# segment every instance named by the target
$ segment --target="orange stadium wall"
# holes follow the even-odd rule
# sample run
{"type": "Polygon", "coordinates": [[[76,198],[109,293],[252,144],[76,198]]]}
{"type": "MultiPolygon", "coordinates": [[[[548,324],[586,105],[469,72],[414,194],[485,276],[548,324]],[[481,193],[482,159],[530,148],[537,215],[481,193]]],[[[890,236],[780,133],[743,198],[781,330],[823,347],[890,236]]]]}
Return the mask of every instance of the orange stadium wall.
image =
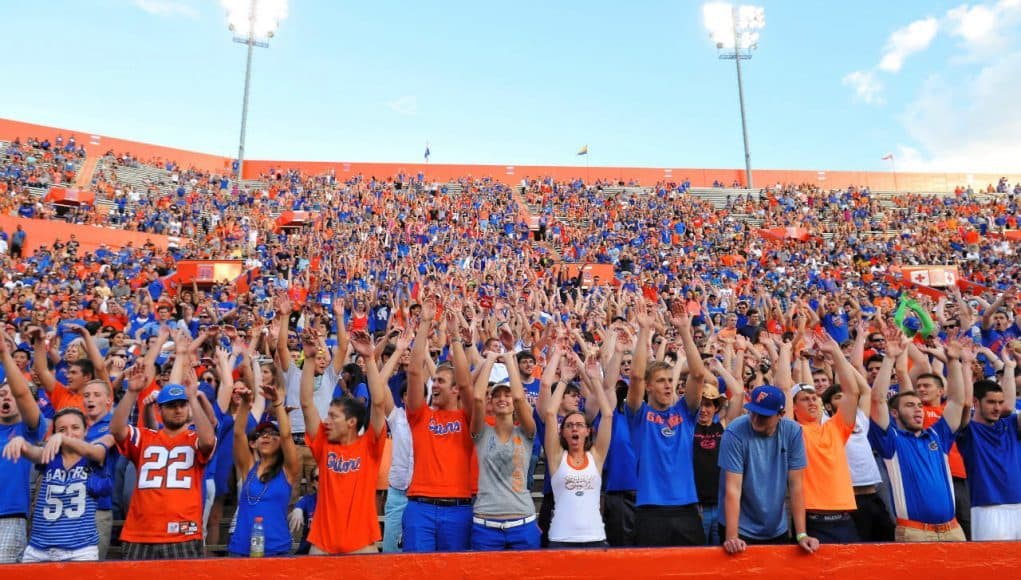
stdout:
{"type": "MultiPolygon", "coordinates": [[[[66,243],[74,233],[80,244],[80,253],[93,251],[104,243],[114,249],[126,245],[130,240],[137,249],[150,240],[160,249],[166,249],[169,241],[167,236],[93,226],[70,224],[57,220],[49,220],[29,219],[4,215],[0,215],[0,227],[9,234],[15,231],[17,225],[21,225],[26,233],[24,255],[29,255],[42,245],[46,245],[52,248],[54,241],[59,240],[66,243]]],[[[183,238],[181,244],[185,243],[183,238]]]]}
{"type": "MultiPolygon", "coordinates": [[[[694,186],[710,186],[716,180],[729,186],[733,181],[744,182],[744,171],[739,169],[656,168],[557,166],[399,163],[366,163],[251,160],[244,163],[244,178],[249,179],[257,178],[271,168],[298,169],[314,174],[332,170],[339,176],[359,174],[380,177],[391,176],[401,171],[412,174],[423,172],[429,180],[445,181],[464,176],[489,177],[508,184],[519,183],[523,178],[552,177],[561,180],[580,178],[620,181],[638,180],[643,186],[663,181],[680,182],[688,178],[694,186]]],[[[874,190],[901,190],[925,192],[951,191],[958,185],[982,188],[995,183],[1002,176],[1013,182],[1021,181],[1021,174],[959,173],[902,173],[850,171],[762,170],[753,170],[753,180],[759,187],[779,183],[809,183],[840,188],[851,184],[869,187],[874,190]]],[[[0,118],[0,140],[31,137],[55,139],[56,134],[75,135],[78,143],[84,145],[90,159],[111,150],[117,153],[127,152],[146,162],[155,158],[175,161],[181,166],[220,173],[228,168],[232,158],[201,153],[98,135],[87,131],[62,129],[0,118]]]]}
{"type": "Polygon", "coordinates": [[[120,562],[4,565],[4,578],[45,578],[49,580],[79,580],[85,575],[91,580],[135,580],[142,577],[199,580],[234,580],[263,578],[289,578],[311,580],[332,580],[336,578],[382,578],[392,580],[430,578],[484,578],[524,580],[543,578],[661,578],[736,577],[745,575],[765,579],[867,578],[876,580],[988,578],[1021,568],[1021,545],[1014,543],[955,543],[827,545],[814,555],[805,554],[797,547],[756,546],[737,556],[727,556],[720,548],[652,549],[616,549],[608,550],[377,555],[368,556],[185,560],[153,562],[120,562]]]}

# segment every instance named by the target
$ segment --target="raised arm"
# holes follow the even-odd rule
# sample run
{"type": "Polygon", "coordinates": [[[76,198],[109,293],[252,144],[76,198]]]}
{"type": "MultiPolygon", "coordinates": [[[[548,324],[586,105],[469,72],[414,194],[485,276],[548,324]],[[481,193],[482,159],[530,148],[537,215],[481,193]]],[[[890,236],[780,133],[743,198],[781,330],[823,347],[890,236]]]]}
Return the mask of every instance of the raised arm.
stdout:
{"type": "Polygon", "coordinates": [[[334,296],[332,300],[332,306],[335,328],[337,339],[337,344],[333,351],[331,364],[332,364],[335,372],[339,375],[343,367],[346,354],[349,342],[349,338],[345,323],[345,303],[343,297],[338,296],[334,296]]]}
{"type": "Polygon", "coordinates": [[[472,407],[474,407],[470,423],[472,436],[475,437],[482,433],[485,427],[485,409],[488,387],[488,381],[492,369],[498,355],[492,351],[488,351],[485,356],[474,383],[472,407]]]}
{"type": "Polygon", "coordinates": [[[637,342],[633,353],[631,375],[631,379],[628,390],[626,402],[629,409],[636,412],[640,408],[644,399],[646,390],[644,377],[649,357],[649,344],[653,319],[648,310],[652,308],[641,299],[636,306],[636,316],[639,327],[637,342]]]}
{"type": "Polygon", "coordinates": [[[947,360],[946,403],[943,413],[943,417],[952,431],[956,431],[961,427],[962,414],[965,404],[965,381],[962,363],[963,350],[966,346],[963,339],[956,337],[948,340],[946,346],[947,360]]]}
{"type": "Polygon", "coordinates": [[[129,435],[128,417],[135,406],[140,392],[148,385],[147,376],[148,374],[143,365],[136,364],[125,371],[124,378],[127,383],[127,390],[115,408],[110,423],[110,432],[114,437],[117,443],[124,441],[129,435]]]}
{"type": "Polygon", "coordinates": [[[9,338],[5,331],[0,328],[0,356],[10,390],[23,422],[27,428],[34,431],[39,425],[41,414],[38,405],[33,396],[26,378],[14,361],[11,352],[11,343],[8,342],[9,338]]]}
{"type": "Polygon", "coordinates": [[[279,322],[279,326],[276,351],[277,363],[282,369],[287,369],[292,363],[292,361],[288,347],[288,339],[290,319],[293,306],[286,293],[281,293],[277,296],[276,305],[276,316],[279,322]]]}
{"type": "Polygon", "coordinates": [[[895,359],[906,346],[907,339],[896,327],[892,327],[887,333],[887,348],[888,354],[883,359],[877,376],[872,387],[870,417],[884,431],[888,429],[890,420],[890,412],[888,404],[888,393],[895,359]]]}
{"type": "Polygon", "coordinates": [[[94,368],[96,379],[110,383],[110,377],[103,357],[92,335],[85,327],[76,324],[68,326],[70,330],[78,334],[82,339],[87,356],[94,368]]]}
{"type": "Polygon", "coordinates": [[[376,434],[381,436],[386,424],[386,408],[385,391],[389,390],[379,371],[378,365],[373,354],[374,348],[371,338],[367,332],[360,330],[352,333],[350,342],[356,352],[364,358],[366,367],[366,374],[371,402],[369,424],[376,434]]]}
{"type": "Polygon", "coordinates": [[[247,387],[240,395],[240,403],[238,407],[233,429],[233,444],[235,467],[239,479],[244,479],[253,467],[254,463],[254,457],[250,447],[247,432],[248,419],[253,393],[247,387]]]}
{"type": "Polygon", "coordinates": [[[41,329],[36,329],[31,336],[31,340],[33,353],[33,370],[39,379],[40,384],[48,395],[52,393],[56,385],[56,378],[49,368],[49,363],[47,355],[47,347],[43,333],[41,329]]]}
{"type": "Polygon", "coordinates": [[[564,450],[561,446],[560,439],[560,427],[558,421],[558,411],[561,405],[567,384],[564,380],[556,383],[548,404],[542,411],[545,425],[544,446],[549,473],[551,477],[560,466],[564,450]]]}
{"type": "Polygon", "coordinates": [[[457,387],[462,408],[468,417],[469,423],[471,423],[475,410],[472,403],[473,398],[470,366],[464,348],[463,339],[461,335],[458,316],[451,308],[447,317],[448,323],[452,325],[451,330],[450,354],[453,365],[454,377],[454,382],[457,387]]]}
{"type": "Polygon", "coordinates": [[[843,395],[839,404],[837,416],[847,425],[854,427],[860,395],[855,370],[844,355],[838,343],[824,330],[817,339],[818,347],[824,352],[828,353],[834,362],[836,373],[840,386],[843,395]]]}
{"type": "MultiPolygon", "coordinates": [[[[509,374],[511,391],[516,417],[522,431],[531,438],[535,437],[536,427],[533,409],[529,403],[522,383],[517,365],[516,353],[510,350],[503,353],[502,358],[509,374]]],[[[595,390],[602,390],[597,388],[595,390]]]]}
{"type": "MultiPolygon", "coordinates": [[[[408,412],[415,412],[425,404],[425,386],[426,382],[425,365],[428,352],[429,337],[436,311],[435,299],[428,297],[423,301],[421,317],[418,323],[418,329],[415,335],[415,340],[412,346],[412,355],[407,373],[408,383],[407,408],[408,412]]],[[[414,322],[409,320],[409,324],[414,322]]]]}
{"type": "MultiPolygon", "coordinates": [[[[321,422],[321,417],[314,401],[314,365],[312,359],[307,359],[302,369],[300,388],[300,402],[306,429],[306,436],[316,438],[321,422]]],[[[314,344],[312,347],[314,353],[314,344]]]]}
{"type": "Polygon", "coordinates": [[[688,375],[685,393],[685,400],[689,410],[697,410],[701,402],[702,394],[706,380],[712,376],[707,369],[703,361],[698,347],[693,338],[691,324],[691,318],[684,305],[676,300],[672,314],[672,322],[677,329],[683,344],[684,352],[688,367],[688,375]]]}

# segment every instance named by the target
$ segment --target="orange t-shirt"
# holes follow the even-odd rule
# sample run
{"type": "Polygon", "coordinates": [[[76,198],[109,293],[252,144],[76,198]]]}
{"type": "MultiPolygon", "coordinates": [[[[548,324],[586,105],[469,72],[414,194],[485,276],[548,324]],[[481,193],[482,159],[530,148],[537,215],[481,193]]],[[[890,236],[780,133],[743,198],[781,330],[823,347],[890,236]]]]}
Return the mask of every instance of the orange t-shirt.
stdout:
{"type": "Polygon", "coordinates": [[[471,460],[474,449],[466,413],[461,409],[449,411],[434,410],[424,405],[418,409],[407,413],[412,435],[414,466],[412,479],[407,495],[439,498],[456,498],[467,499],[471,497],[471,460]]]}
{"type": "Polygon", "coordinates": [[[76,408],[84,412],[85,410],[83,395],[79,393],[70,392],[60,381],[56,382],[52,391],[48,395],[55,412],[65,408],[76,408]]]}
{"type": "MultiPolygon", "coordinates": [[[[963,479],[967,477],[963,459],[955,442],[948,455],[948,463],[952,477],[963,479]]],[[[923,406],[924,413],[923,428],[928,428],[935,424],[942,416],[944,410],[943,406],[923,406]]]]}
{"type": "Polygon", "coordinates": [[[320,470],[319,499],[308,538],[311,544],[329,554],[348,553],[365,547],[381,539],[375,496],[379,466],[386,440],[385,433],[378,434],[370,427],[353,444],[345,445],[327,442],[321,424],[314,438],[306,432],[306,441],[320,470]]]}
{"type": "Polygon", "coordinates": [[[823,424],[813,423],[800,423],[802,427],[808,465],[804,473],[804,494],[806,509],[813,510],[850,511],[857,509],[849,466],[846,453],[846,444],[853,431],[853,425],[848,425],[837,416],[823,424]]]}
{"type": "Polygon", "coordinates": [[[202,539],[204,469],[212,454],[203,454],[198,446],[198,436],[194,431],[186,430],[175,436],[168,435],[165,430],[156,431],[129,426],[129,437],[118,445],[120,452],[137,466],[136,487],[120,537],[122,541],[142,543],[177,543],[202,539]]]}

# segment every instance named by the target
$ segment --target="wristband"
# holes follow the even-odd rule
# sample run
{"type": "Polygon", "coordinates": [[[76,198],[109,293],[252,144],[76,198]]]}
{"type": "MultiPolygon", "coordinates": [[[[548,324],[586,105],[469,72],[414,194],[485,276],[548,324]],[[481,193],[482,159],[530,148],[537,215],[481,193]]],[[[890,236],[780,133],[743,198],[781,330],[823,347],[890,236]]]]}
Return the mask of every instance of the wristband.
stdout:
{"type": "Polygon", "coordinates": [[[808,533],[803,532],[796,534],[796,541],[799,542],[803,539],[807,537],[808,537],[808,533]]]}

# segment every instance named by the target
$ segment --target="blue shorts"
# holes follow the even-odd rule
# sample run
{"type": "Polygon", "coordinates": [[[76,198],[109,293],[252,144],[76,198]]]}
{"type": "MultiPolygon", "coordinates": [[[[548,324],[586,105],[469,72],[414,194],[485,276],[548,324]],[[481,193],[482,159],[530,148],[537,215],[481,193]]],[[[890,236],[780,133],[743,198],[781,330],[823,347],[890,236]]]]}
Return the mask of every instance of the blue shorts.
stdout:
{"type": "MultiPolygon", "coordinates": [[[[541,532],[536,521],[534,520],[523,525],[502,529],[491,527],[475,522],[472,527],[471,542],[471,548],[475,551],[522,550],[536,550],[540,549],[541,532]]],[[[486,519],[490,522],[509,520],[500,520],[486,519]]]]}
{"type": "Polygon", "coordinates": [[[403,552],[438,552],[467,551],[470,546],[470,538],[472,526],[472,505],[456,506],[440,506],[409,499],[403,515],[403,552]]]}

